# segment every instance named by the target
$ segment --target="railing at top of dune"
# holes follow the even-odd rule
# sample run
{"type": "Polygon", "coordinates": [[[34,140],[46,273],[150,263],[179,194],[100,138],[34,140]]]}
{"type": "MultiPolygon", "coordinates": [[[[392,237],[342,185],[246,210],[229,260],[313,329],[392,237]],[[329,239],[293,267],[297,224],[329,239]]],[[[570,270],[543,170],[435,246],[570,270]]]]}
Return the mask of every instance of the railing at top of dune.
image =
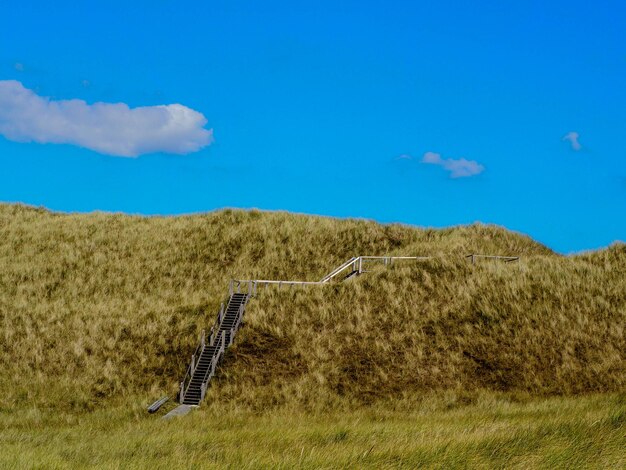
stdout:
{"type": "Polygon", "coordinates": [[[326,284],[350,268],[348,276],[368,272],[365,268],[372,263],[381,263],[386,266],[391,265],[395,262],[410,260],[418,261],[431,259],[431,257],[419,256],[359,256],[351,258],[325,276],[319,281],[268,280],[261,279],[251,280],[231,280],[229,287],[229,294],[245,292],[253,296],[256,294],[259,287],[277,286],[279,289],[284,286],[305,286],[326,284]]]}

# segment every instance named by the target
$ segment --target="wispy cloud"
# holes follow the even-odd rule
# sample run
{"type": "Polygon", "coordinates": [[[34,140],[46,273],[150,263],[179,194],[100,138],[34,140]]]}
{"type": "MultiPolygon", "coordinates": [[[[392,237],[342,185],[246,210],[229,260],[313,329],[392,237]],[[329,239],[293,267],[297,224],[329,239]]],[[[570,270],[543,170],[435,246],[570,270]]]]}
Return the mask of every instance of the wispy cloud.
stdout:
{"type": "Polygon", "coordinates": [[[468,160],[464,158],[456,159],[450,158],[446,159],[442,158],[440,154],[432,152],[426,152],[423,156],[421,162],[427,164],[431,164],[439,166],[448,171],[451,178],[458,178],[475,176],[483,172],[485,168],[484,166],[473,160],[468,160]]]}
{"type": "Polygon", "coordinates": [[[569,131],[562,139],[563,141],[567,141],[570,143],[571,147],[574,151],[578,151],[582,149],[582,146],[579,141],[579,133],[574,131],[569,131]]]}
{"type": "Polygon", "coordinates": [[[16,71],[23,72],[25,69],[25,67],[23,63],[18,62],[14,64],[14,68],[16,71]]]}
{"type": "Polygon", "coordinates": [[[158,152],[185,154],[197,151],[213,142],[212,130],[203,129],[207,122],[203,114],[180,104],[176,104],[131,108],[125,103],[99,103],[89,104],[82,100],[54,100],[39,96],[16,80],[0,81],[0,134],[13,141],[28,142],[70,144],[90,149],[103,154],[128,157],[134,157],[144,154],[158,152]]]}

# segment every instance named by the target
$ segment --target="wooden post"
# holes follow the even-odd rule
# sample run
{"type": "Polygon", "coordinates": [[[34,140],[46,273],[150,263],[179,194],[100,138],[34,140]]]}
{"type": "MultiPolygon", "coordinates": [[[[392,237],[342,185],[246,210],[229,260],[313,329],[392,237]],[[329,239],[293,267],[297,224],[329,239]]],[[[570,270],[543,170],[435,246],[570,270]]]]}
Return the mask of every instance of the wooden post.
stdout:
{"type": "Polygon", "coordinates": [[[191,374],[192,376],[195,370],[195,354],[193,354],[191,360],[191,374]]]}
{"type": "Polygon", "coordinates": [[[233,281],[232,278],[229,284],[229,296],[230,298],[233,294],[233,281]]]}
{"type": "Polygon", "coordinates": [[[179,398],[180,404],[183,404],[184,398],[184,382],[183,380],[180,384],[180,400],[179,398]]]}

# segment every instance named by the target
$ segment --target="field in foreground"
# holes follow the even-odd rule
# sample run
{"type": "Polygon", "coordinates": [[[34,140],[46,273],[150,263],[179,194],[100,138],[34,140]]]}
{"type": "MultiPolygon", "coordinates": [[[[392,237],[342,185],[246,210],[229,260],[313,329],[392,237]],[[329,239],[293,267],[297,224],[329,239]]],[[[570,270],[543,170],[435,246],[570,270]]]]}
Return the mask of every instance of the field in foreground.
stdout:
{"type": "Polygon", "coordinates": [[[626,396],[611,395],[519,401],[482,394],[471,404],[463,404],[459,397],[449,394],[437,398],[431,397],[400,411],[396,405],[371,407],[329,414],[310,414],[288,409],[259,414],[231,409],[201,409],[184,418],[166,422],[147,416],[142,408],[128,409],[117,407],[81,415],[53,413],[34,409],[17,413],[0,415],[0,468],[173,468],[177,467],[192,468],[399,468],[433,467],[444,468],[626,468],[626,396]]]}

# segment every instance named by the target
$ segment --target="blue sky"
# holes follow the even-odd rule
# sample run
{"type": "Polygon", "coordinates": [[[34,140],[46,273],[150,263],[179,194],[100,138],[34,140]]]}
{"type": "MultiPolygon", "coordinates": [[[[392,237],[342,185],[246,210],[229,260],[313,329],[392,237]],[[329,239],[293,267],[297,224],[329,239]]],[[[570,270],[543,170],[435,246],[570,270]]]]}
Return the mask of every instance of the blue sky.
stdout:
{"type": "Polygon", "coordinates": [[[147,214],[178,214],[232,207],[272,209],[437,227],[481,221],[524,232],[562,253],[600,247],[626,236],[626,4],[617,1],[431,2],[276,2],[94,1],[20,2],[6,1],[0,16],[0,198],[65,211],[118,211],[147,214]]]}

